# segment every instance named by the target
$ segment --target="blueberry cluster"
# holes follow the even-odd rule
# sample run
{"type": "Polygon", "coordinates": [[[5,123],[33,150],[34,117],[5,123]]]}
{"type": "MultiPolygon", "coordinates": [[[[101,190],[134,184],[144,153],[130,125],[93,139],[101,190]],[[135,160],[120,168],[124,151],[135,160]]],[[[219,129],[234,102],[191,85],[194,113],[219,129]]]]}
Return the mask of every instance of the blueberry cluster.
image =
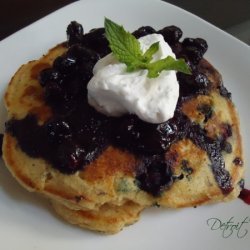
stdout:
{"type": "Polygon", "coordinates": [[[188,75],[181,73],[177,73],[178,80],[181,86],[182,96],[187,96],[199,93],[200,94],[205,94],[209,87],[209,81],[205,74],[200,73],[197,66],[207,50],[208,46],[206,41],[201,38],[185,38],[181,43],[180,40],[183,34],[182,31],[179,27],[173,26],[168,26],[158,31],[149,26],[144,26],[133,32],[137,39],[148,34],[156,33],[161,34],[166,42],[170,45],[177,58],[184,58],[186,62],[192,70],[192,75],[188,75]]]}
{"type": "Polygon", "coordinates": [[[92,76],[92,69],[95,64],[99,59],[100,55],[94,51],[90,49],[77,44],[71,46],[66,53],[56,58],[51,68],[44,69],[40,74],[39,80],[42,87],[44,87],[45,99],[48,105],[50,105],[54,109],[56,113],[60,113],[64,114],[71,111],[75,109],[79,101],[86,99],[86,86],[88,82],[92,76]]]}
{"type": "Polygon", "coordinates": [[[113,131],[113,141],[117,146],[121,146],[125,148],[132,149],[136,152],[142,154],[159,154],[164,152],[168,149],[171,144],[177,137],[178,129],[176,125],[173,121],[173,118],[164,123],[158,124],[153,124],[144,122],[136,117],[135,115],[127,115],[117,119],[117,122],[113,131]]]}
{"type": "Polygon", "coordinates": [[[173,179],[173,174],[170,160],[166,161],[163,157],[156,155],[149,157],[143,157],[140,165],[138,166],[137,177],[138,186],[143,190],[150,193],[155,196],[159,196],[164,190],[170,187],[173,183],[174,177],[173,179]]]}

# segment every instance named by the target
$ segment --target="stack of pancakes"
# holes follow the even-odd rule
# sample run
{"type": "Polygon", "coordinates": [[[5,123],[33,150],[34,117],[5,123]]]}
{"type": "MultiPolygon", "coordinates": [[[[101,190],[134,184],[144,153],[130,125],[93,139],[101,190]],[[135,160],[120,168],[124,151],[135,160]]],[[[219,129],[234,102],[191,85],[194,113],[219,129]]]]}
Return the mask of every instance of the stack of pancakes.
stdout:
{"type": "MultiPolygon", "coordinates": [[[[222,96],[219,92],[218,87],[221,83],[221,75],[203,58],[199,66],[209,79],[213,87],[208,95],[197,95],[184,102],[181,108],[183,113],[192,121],[197,123],[204,128],[213,136],[223,133],[223,124],[229,124],[232,129],[232,135],[227,139],[232,148],[230,153],[222,152],[226,168],[230,175],[233,190],[227,194],[223,193],[218,184],[211,168],[211,163],[207,153],[187,138],[174,142],[171,146],[168,153],[174,152],[176,157],[173,168],[174,176],[184,175],[181,181],[177,181],[168,189],[164,190],[160,196],[154,196],[140,189],[135,181],[137,158],[133,153],[111,146],[107,147],[95,160],[83,169],[71,175],[64,174],[60,172],[43,159],[30,157],[21,149],[16,138],[9,133],[5,133],[3,143],[3,158],[8,168],[16,180],[27,190],[37,192],[48,198],[56,212],[67,221],[82,227],[107,233],[115,233],[119,231],[125,226],[133,223],[139,219],[139,214],[144,208],[155,205],[171,208],[178,208],[198,205],[222,201],[228,201],[238,197],[241,189],[239,183],[243,176],[244,166],[239,166],[234,162],[235,158],[242,158],[241,138],[239,130],[239,120],[234,106],[230,99],[222,96]],[[213,110],[213,117],[205,122],[205,115],[199,111],[198,107],[205,104],[212,106],[213,110]],[[184,158],[192,168],[192,172],[183,172],[183,164],[184,158]]],[[[44,100],[44,91],[38,80],[39,71],[51,65],[56,57],[64,53],[67,48],[62,44],[52,49],[39,60],[30,62],[24,65],[16,72],[8,86],[5,96],[5,102],[8,113],[8,119],[22,119],[31,113],[36,116],[40,125],[44,124],[54,114],[44,100]]]]}

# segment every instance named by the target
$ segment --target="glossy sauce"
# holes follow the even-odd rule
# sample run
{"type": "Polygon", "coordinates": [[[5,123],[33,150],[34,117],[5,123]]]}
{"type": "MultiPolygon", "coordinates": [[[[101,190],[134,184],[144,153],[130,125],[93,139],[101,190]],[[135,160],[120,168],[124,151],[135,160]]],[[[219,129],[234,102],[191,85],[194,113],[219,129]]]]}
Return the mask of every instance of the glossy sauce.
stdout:
{"type": "Polygon", "coordinates": [[[239,198],[245,202],[246,204],[250,205],[250,190],[243,188],[241,192],[240,193],[239,198]]]}

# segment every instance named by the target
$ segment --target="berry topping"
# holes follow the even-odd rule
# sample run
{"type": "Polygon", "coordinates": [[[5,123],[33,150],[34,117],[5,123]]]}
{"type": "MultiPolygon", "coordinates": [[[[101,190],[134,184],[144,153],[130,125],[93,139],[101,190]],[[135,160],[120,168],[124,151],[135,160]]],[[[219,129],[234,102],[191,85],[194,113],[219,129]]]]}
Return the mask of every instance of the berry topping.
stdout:
{"type": "Polygon", "coordinates": [[[137,39],[144,36],[151,34],[156,33],[155,29],[151,28],[153,27],[147,26],[143,26],[141,27],[132,33],[137,39]]]}
{"type": "Polygon", "coordinates": [[[219,91],[220,95],[226,98],[231,99],[231,93],[227,90],[225,86],[221,84],[219,87],[219,91]]]}
{"type": "Polygon", "coordinates": [[[190,46],[185,48],[185,53],[191,62],[195,65],[197,65],[199,63],[203,56],[203,54],[200,50],[193,46],[190,46]]]}
{"type": "Polygon", "coordinates": [[[152,156],[154,157],[146,158],[142,159],[142,164],[138,167],[137,178],[139,188],[145,191],[150,193],[155,196],[159,196],[161,193],[163,191],[172,185],[173,181],[173,175],[170,163],[170,161],[166,161],[158,156],[152,156]]]}
{"type": "Polygon", "coordinates": [[[66,31],[68,40],[68,45],[71,46],[71,45],[81,43],[83,35],[83,29],[82,25],[76,22],[77,21],[72,21],[68,26],[66,31]]]}
{"type": "Polygon", "coordinates": [[[100,58],[99,54],[95,52],[96,51],[90,49],[83,46],[77,45],[72,45],[67,52],[67,55],[70,57],[76,58],[77,62],[77,63],[81,64],[83,62],[89,62],[95,64],[100,58]]]}
{"type": "Polygon", "coordinates": [[[202,54],[203,55],[204,55],[208,48],[207,42],[204,39],[200,38],[185,38],[182,43],[182,44],[184,48],[193,47],[200,51],[202,54]]]}
{"type": "Polygon", "coordinates": [[[200,72],[196,71],[191,75],[187,75],[179,72],[177,74],[177,78],[179,82],[181,89],[182,95],[187,96],[187,95],[200,94],[204,94],[209,90],[210,84],[210,83],[206,75],[200,72]]]}
{"type": "Polygon", "coordinates": [[[177,128],[175,124],[170,120],[164,123],[158,124],[154,124],[146,123],[140,120],[134,115],[128,115],[130,116],[125,116],[121,118],[119,123],[115,126],[117,126],[115,134],[115,142],[127,148],[132,148],[138,152],[157,153],[164,152],[170,145],[176,137],[177,128]]]}
{"type": "Polygon", "coordinates": [[[172,45],[178,42],[180,38],[181,38],[183,33],[181,29],[177,27],[172,25],[173,26],[169,26],[162,29],[157,32],[158,33],[162,35],[163,35],[164,39],[168,44],[172,45]]]}
{"type": "Polygon", "coordinates": [[[243,162],[241,158],[237,157],[233,160],[233,163],[237,166],[242,166],[243,164],[243,162]]]}
{"type": "Polygon", "coordinates": [[[84,149],[75,144],[71,143],[62,143],[64,144],[60,144],[57,150],[56,155],[57,153],[56,164],[58,166],[60,166],[60,170],[61,172],[69,174],[74,173],[78,170],[82,168],[83,162],[84,164],[85,153],[84,149]]]}
{"type": "Polygon", "coordinates": [[[62,79],[62,77],[58,71],[51,68],[47,68],[43,70],[42,70],[39,76],[39,81],[42,87],[45,87],[47,83],[53,82],[57,82],[60,83],[62,79]]]}
{"type": "Polygon", "coordinates": [[[61,73],[65,73],[63,74],[74,72],[76,69],[77,64],[76,62],[76,58],[72,56],[68,56],[65,55],[57,57],[53,64],[53,68],[57,70],[61,73]]]}
{"type": "Polygon", "coordinates": [[[205,117],[204,122],[206,122],[211,118],[213,114],[213,110],[211,105],[207,104],[204,104],[200,105],[197,107],[198,111],[202,113],[204,116],[205,117]]]}
{"type": "Polygon", "coordinates": [[[68,140],[72,138],[72,134],[68,123],[66,121],[60,120],[54,120],[52,121],[47,123],[45,128],[49,139],[51,141],[54,143],[59,143],[59,144],[66,140],[68,140]]]}
{"type": "Polygon", "coordinates": [[[106,55],[111,52],[108,42],[105,35],[105,29],[103,28],[99,28],[91,30],[89,33],[88,33],[83,36],[82,45],[83,45],[88,48],[95,51],[102,57],[106,55]]]}

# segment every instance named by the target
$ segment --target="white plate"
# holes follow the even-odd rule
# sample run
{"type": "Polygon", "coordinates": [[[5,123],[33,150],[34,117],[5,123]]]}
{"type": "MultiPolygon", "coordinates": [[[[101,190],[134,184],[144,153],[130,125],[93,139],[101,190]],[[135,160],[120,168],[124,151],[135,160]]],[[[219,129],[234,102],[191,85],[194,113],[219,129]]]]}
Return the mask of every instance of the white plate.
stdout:
{"type": "MultiPolygon", "coordinates": [[[[248,250],[250,243],[250,218],[249,207],[239,199],[229,203],[177,210],[149,209],[143,213],[139,222],[114,236],[104,236],[77,228],[61,221],[52,211],[46,200],[34,194],[29,193],[22,189],[10,175],[1,161],[0,172],[0,248],[4,250],[42,250],[46,249],[75,250],[91,250],[95,249],[112,250],[127,250],[131,249],[140,250],[164,250],[168,249],[183,250],[223,250],[248,250]],[[218,218],[221,222],[225,222],[232,217],[235,224],[239,223],[238,228],[247,216],[247,223],[243,223],[239,231],[234,227],[233,234],[226,238],[230,232],[229,227],[223,238],[223,230],[212,230],[207,224],[208,218],[218,218]],[[245,235],[242,239],[238,237],[245,235]]],[[[70,21],[75,20],[83,24],[86,31],[94,27],[103,27],[104,15],[132,30],[147,24],[157,28],[173,24],[182,28],[184,36],[199,37],[205,38],[210,46],[206,56],[222,74],[226,85],[233,94],[233,99],[239,111],[246,158],[244,162],[249,163],[250,148],[249,117],[250,100],[249,96],[250,90],[250,54],[249,47],[243,43],[208,23],[189,13],[169,4],[156,0],[128,0],[124,1],[110,0],[86,0],[74,3],[61,9],[18,32],[4,40],[0,44],[0,83],[1,101],[7,84],[13,74],[20,65],[30,60],[38,58],[49,49],[66,38],[65,31],[70,21]]],[[[0,111],[1,119],[1,129],[3,129],[6,117],[2,102],[0,111]]],[[[246,179],[246,186],[250,187],[250,172],[248,168],[246,179]]]]}

